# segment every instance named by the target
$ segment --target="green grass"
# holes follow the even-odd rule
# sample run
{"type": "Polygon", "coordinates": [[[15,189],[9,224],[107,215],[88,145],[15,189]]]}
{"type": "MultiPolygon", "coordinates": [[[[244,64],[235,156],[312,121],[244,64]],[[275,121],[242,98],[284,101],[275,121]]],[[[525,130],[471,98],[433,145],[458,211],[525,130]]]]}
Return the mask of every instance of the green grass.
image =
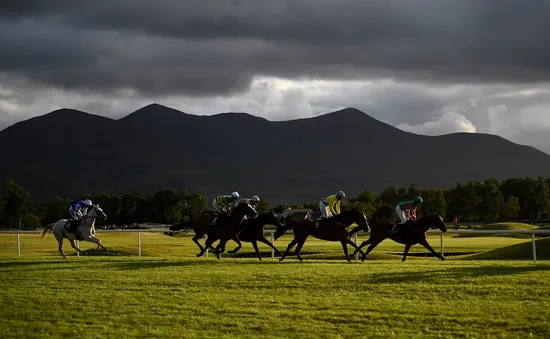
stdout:
{"type": "MultiPolygon", "coordinates": [[[[137,234],[99,234],[109,252],[97,251],[78,258],[66,241],[67,260],[60,259],[54,238],[40,240],[38,235],[22,235],[22,257],[17,258],[15,252],[15,236],[0,236],[0,338],[117,338],[195,338],[486,338],[548,338],[550,334],[550,262],[470,260],[471,256],[449,256],[445,263],[433,258],[409,257],[404,264],[400,260],[403,246],[387,240],[374,250],[366,262],[346,262],[339,244],[310,239],[304,247],[304,263],[299,263],[293,255],[282,262],[271,259],[266,245],[259,245],[265,258],[262,262],[254,258],[250,244],[243,243],[242,254],[196,258],[197,248],[188,237],[178,238],[142,232],[143,258],[136,257],[137,234]]],[[[485,252],[512,245],[531,245],[528,240],[500,237],[457,239],[445,236],[445,249],[451,252],[485,252]]],[[[282,251],[291,239],[288,235],[275,243],[282,251]]],[[[439,236],[430,236],[430,244],[439,251],[439,236]]],[[[414,246],[410,252],[427,253],[422,247],[414,246]]],[[[90,251],[93,245],[81,243],[81,247],[90,251]]]]}
{"type": "MultiPolygon", "coordinates": [[[[518,244],[495,249],[481,253],[472,255],[467,257],[470,260],[527,260],[532,259],[532,242],[529,241],[518,244]]],[[[537,258],[550,258],[550,238],[535,240],[535,245],[537,254],[537,258]]]]}

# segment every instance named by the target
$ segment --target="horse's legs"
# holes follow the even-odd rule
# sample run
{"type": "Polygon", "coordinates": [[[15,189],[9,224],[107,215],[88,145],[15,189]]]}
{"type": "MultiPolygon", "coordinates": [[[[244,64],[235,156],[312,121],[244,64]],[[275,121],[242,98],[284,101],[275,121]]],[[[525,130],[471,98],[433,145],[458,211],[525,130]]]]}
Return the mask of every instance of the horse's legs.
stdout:
{"type": "Polygon", "coordinates": [[[369,247],[365,253],[362,258],[362,262],[363,261],[366,259],[368,255],[378,244],[382,242],[382,240],[377,240],[379,241],[371,241],[371,243],[369,247]]]}
{"type": "Polygon", "coordinates": [[[413,245],[409,244],[406,244],[404,251],[403,258],[402,257],[402,262],[405,262],[406,258],[410,248],[413,245]]]}
{"type": "MultiPolygon", "coordinates": [[[[203,255],[206,250],[207,249],[212,247],[212,245],[216,239],[213,237],[208,237],[205,243],[205,246],[203,247],[196,241],[195,241],[200,248],[201,248],[200,252],[195,256],[198,257],[199,257],[203,255]]],[[[193,237],[195,238],[197,236],[193,237]]],[[[194,240],[196,239],[192,239],[194,240]]]]}
{"type": "Polygon", "coordinates": [[[84,255],[85,253],[78,247],[77,247],[74,239],[69,239],[70,242],[72,247],[73,248],[79,252],[80,254],[84,255]]]}
{"type": "Polygon", "coordinates": [[[84,240],[95,243],[97,244],[97,248],[101,247],[102,248],[106,251],[108,251],[106,247],[101,244],[101,240],[92,235],[85,239],[84,240]]]}
{"type": "Polygon", "coordinates": [[[267,245],[275,251],[278,255],[282,255],[280,251],[270,242],[263,236],[258,239],[258,240],[263,243],[267,245]]]}
{"type": "Polygon", "coordinates": [[[196,244],[199,248],[201,252],[203,251],[203,247],[202,246],[198,241],[202,236],[202,234],[196,233],[193,237],[192,239],[196,244]]]}
{"type": "Polygon", "coordinates": [[[62,235],[58,236],[56,233],[56,236],[55,236],[58,242],[58,250],[63,257],[65,260],[66,258],[66,256],[63,250],[63,240],[64,240],[62,235]]]}
{"type": "Polygon", "coordinates": [[[350,245],[356,249],[353,254],[352,256],[359,252],[364,256],[365,254],[355,243],[348,238],[345,239],[346,243],[350,245]]]}
{"type": "Polygon", "coordinates": [[[340,241],[344,251],[344,253],[348,262],[351,262],[351,260],[350,260],[348,251],[347,246],[347,242],[345,240],[341,240],[343,241],[340,241]]]}
{"type": "Polygon", "coordinates": [[[241,242],[238,237],[237,235],[230,239],[236,242],[238,246],[234,249],[233,250],[229,250],[228,253],[235,253],[240,250],[242,246],[241,242]]]}
{"type": "Polygon", "coordinates": [[[290,251],[298,242],[295,237],[289,244],[279,260],[281,261],[288,255],[290,251]]]}
{"type": "Polygon", "coordinates": [[[442,261],[443,261],[447,260],[443,257],[432,248],[429,244],[425,238],[418,243],[424,246],[426,248],[432,253],[436,256],[442,261]]]}
{"type": "Polygon", "coordinates": [[[358,246],[354,244],[356,248],[356,249],[352,254],[352,256],[356,254],[358,252],[362,250],[360,249],[367,245],[371,244],[371,239],[369,238],[368,240],[364,241],[357,247],[358,246]]]}
{"type": "Polygon", "coordinates": [[[255,239],[251,241],[254,249],[257,255],[259,260],[262,260],[261,255],[258,248],[257,244],[257,240],[255,239]]]}
{"type": "Polygon", "coordinates": [[[296,255],[300,261],[303,261],[300,254],[302,248],[305,243],[306,239],[307,241],[307,236],[304,238],[299,240],[295,251],[296,255]]]}
{"type": "Polygon", "coordinates": [[[217,255],[217,259],[220,259],[220,254],[224,252],[225,250],[225,246],[227,242],[230,239],[220,239],[220,241],[216,248],[212,252],[216,254],[217,255]]]}

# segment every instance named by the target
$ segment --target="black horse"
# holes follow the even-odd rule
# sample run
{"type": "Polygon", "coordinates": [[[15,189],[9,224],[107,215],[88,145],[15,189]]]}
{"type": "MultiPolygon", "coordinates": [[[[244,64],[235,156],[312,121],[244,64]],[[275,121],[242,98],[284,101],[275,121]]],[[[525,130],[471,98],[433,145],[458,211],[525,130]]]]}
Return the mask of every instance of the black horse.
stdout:
{"type": "MultiPolygon", "coordinates": [[[[442,261],[447,260],[434,250],[427,241],[425,233],[432,228],[437,228],[444,232],[448,230],[442,218],[439,214],[432,214],[421,218],[415,222],[407,223],[402,225],[398,224],[396,228],[396,232],[390,232],[395,223],[385,221],[377,222],[371,221],[372,228],[369,239],[362,242],[358,249],[360,249],[367,245],[370,245],[365,253],[363,254],[362,261],[366,259],[368,255],[379,243],[388,238],[394,241],[405,245],[404,253],[402,261],[405,261],[411,245],[419,244],[423,246],[436,256],[442,261]]],[[[362,230],[361,225],[349,233],[353,234],[362,230]]],[[[357,249],[353,254],[357,253],[357,249]]]]}
{"type": "Polygon", "coordinates": [[[362,211],[358,210],[350,210],[337,215],[333,217],[317,221],[308,219],[304,219],[294,222],[288,223],[274,234],[276,239],[283,235],[288,229],[292,227],[294,231],[294,238],[288,246],[280,259],[283,260],[289,253],[292,248],[297,245],[295,252],[299,260],[302,261],[300,252],[305,242],[310,235],[322,240],[333,241],[340,241],[343,248],[346,259],[350,262],[347,246],[348,244],[365,255],[348,237],[347,227],[355,223],[364,230],[369,230],[369,225],[366,217],[362,211]]]}
{"type": "Polygon", "coordinates": [[[230,216],[224,216],[223,218],[219,218],[215,226],[211,226],[206,229],[205,232],[207,239],[204,246],[197,256],[198,257],[202,256],[206,250],[211,247],[216,240],[220,240],[219,244],[211,252],[216,254],[218,259],[220,259],[220,253],[224,252],[227,241],[235,238],[240,231],[240,225],[244,216],[255,218],[259,215],[254,208],[246,201],[242,201],[234,208],[230,216]]]}
{"type": "Polygon", "coordinates": [[[279,230],[283,228],[283,226],[280,222],[275,212],[272,211],[264,213],[253,219],[248,218],[241,223],[241,232],[232,239],[239,245],[233,250],[228,251],[228,253],[235,253],[239,251],[242,246],[240,241],[248,242],[252,243],[259,260],[262,260],[261,255],[258,248],[257,243],[259,241],[267,245],[275,251],[278,255],[282,255],[280,251],[271,244],[264,236],[264,226],[268,224],[273,225],[279,230]]]}

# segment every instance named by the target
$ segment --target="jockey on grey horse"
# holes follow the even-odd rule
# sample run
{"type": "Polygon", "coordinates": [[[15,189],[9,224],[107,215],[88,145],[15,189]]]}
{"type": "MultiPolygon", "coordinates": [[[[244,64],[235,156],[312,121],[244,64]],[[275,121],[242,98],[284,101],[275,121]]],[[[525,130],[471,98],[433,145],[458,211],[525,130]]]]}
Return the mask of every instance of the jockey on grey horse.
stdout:
{"type": "Polygon", "coordinates": [[[72,203],[69,207],[69,213],[72,219],[70,223],[69,229],[66,231],[69,233],[74,233],[75,229],[79,225],[81,220],[88,212],[88,208],[93,206],[92,202],[89,198],[84,200],[80,200],[72,203]]]}
{"type": "MultiPolygon", "coordinates": [[[[102,217],[104,220],[107,217],[99,205],[92,205],[84,209],[79,209],[79,211],[83,211],[82,216],[78,221],[76,228],[71,234],[65,227],[72,220],[68,219],[62,219],[54,223],[47,225],[42,232],[42,239],[45,239],[48,233],[52,232],[57,240],[58,242],[58,248],[63,258],[66,258],[63,249],[63,239],[66,238],[70,241],[72,247],[81,254],[86,254],[76,245],[75,240],[80,240],[92,242],[103,248],[104,250],[108,250],[101,243],[100,239],[96,238],[93,231],[95,226],[95,222],[98,217],[102,217]]],[[[75,215],[80,216],[77,212],[75,215]]],[[[74,209],[69,209],[74,211],[74,209]]]]}

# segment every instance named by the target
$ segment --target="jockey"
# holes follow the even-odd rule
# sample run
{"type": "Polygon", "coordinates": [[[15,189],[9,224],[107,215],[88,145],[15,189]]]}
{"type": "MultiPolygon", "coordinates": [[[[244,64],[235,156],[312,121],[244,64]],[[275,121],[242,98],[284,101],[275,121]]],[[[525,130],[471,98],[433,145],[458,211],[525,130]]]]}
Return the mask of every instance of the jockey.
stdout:
{"type": "MultiPolygon", "coordinates": [[[[258,196],[254,195],[249,199],[243,199],[248,203],[255,209],[256,209],[258,204],[260,200],[258,196]]],[[[245,215],[243,218],[243,221],[249,218],[245,215]]]]}
{"type": "Polygon", "coordinates": [[[89,198],[84,200],[80,200],[75,202],[70,205],[69,209],[69,213],[71,217],[71,222],[70,226],[68,230],[69,233],[73,233],[75,229],[79,224],[82,219],[87,213],[87,209],[92,206],[92,202],[89,198]]]}
{"type": "Polygon", "coordinates": [[[339,191],[335,194],[327,197],[320,200],[319,207],[322,213],[322,218],[326,218],[330,217],[334,215],[340,214],[340,205],[341,201],[345,198],[345,194],[343,191],[339,191]]]}
{"type": "MultiPolygon", "coordinates": [[[[417,207],[421,205],[423,201],[422,197],[417,196],[412,200],[410,200],[399,202],[395,208],[395,210],[401,220],[401,224],[406,224],[408,220],[416,221],[416,211],[417,207]]],[[[391,232],[395,232],[395,226],[391,228],[391,232]]]]}
{"type": "Polygon", "coordinates": [[[239,198],[239,193],[233,191],[231,195],[221,195],[217,197],[213,200],[212,204],[215,210],[223,214],[229,215],[231,211],[232,204],[239,198]]]}
{"type": "Polygon", "coordinates": [[[255,209],[260,201],[260,200],[258,196],[255,195],[250,198],[245,200],[255,209]]]}

